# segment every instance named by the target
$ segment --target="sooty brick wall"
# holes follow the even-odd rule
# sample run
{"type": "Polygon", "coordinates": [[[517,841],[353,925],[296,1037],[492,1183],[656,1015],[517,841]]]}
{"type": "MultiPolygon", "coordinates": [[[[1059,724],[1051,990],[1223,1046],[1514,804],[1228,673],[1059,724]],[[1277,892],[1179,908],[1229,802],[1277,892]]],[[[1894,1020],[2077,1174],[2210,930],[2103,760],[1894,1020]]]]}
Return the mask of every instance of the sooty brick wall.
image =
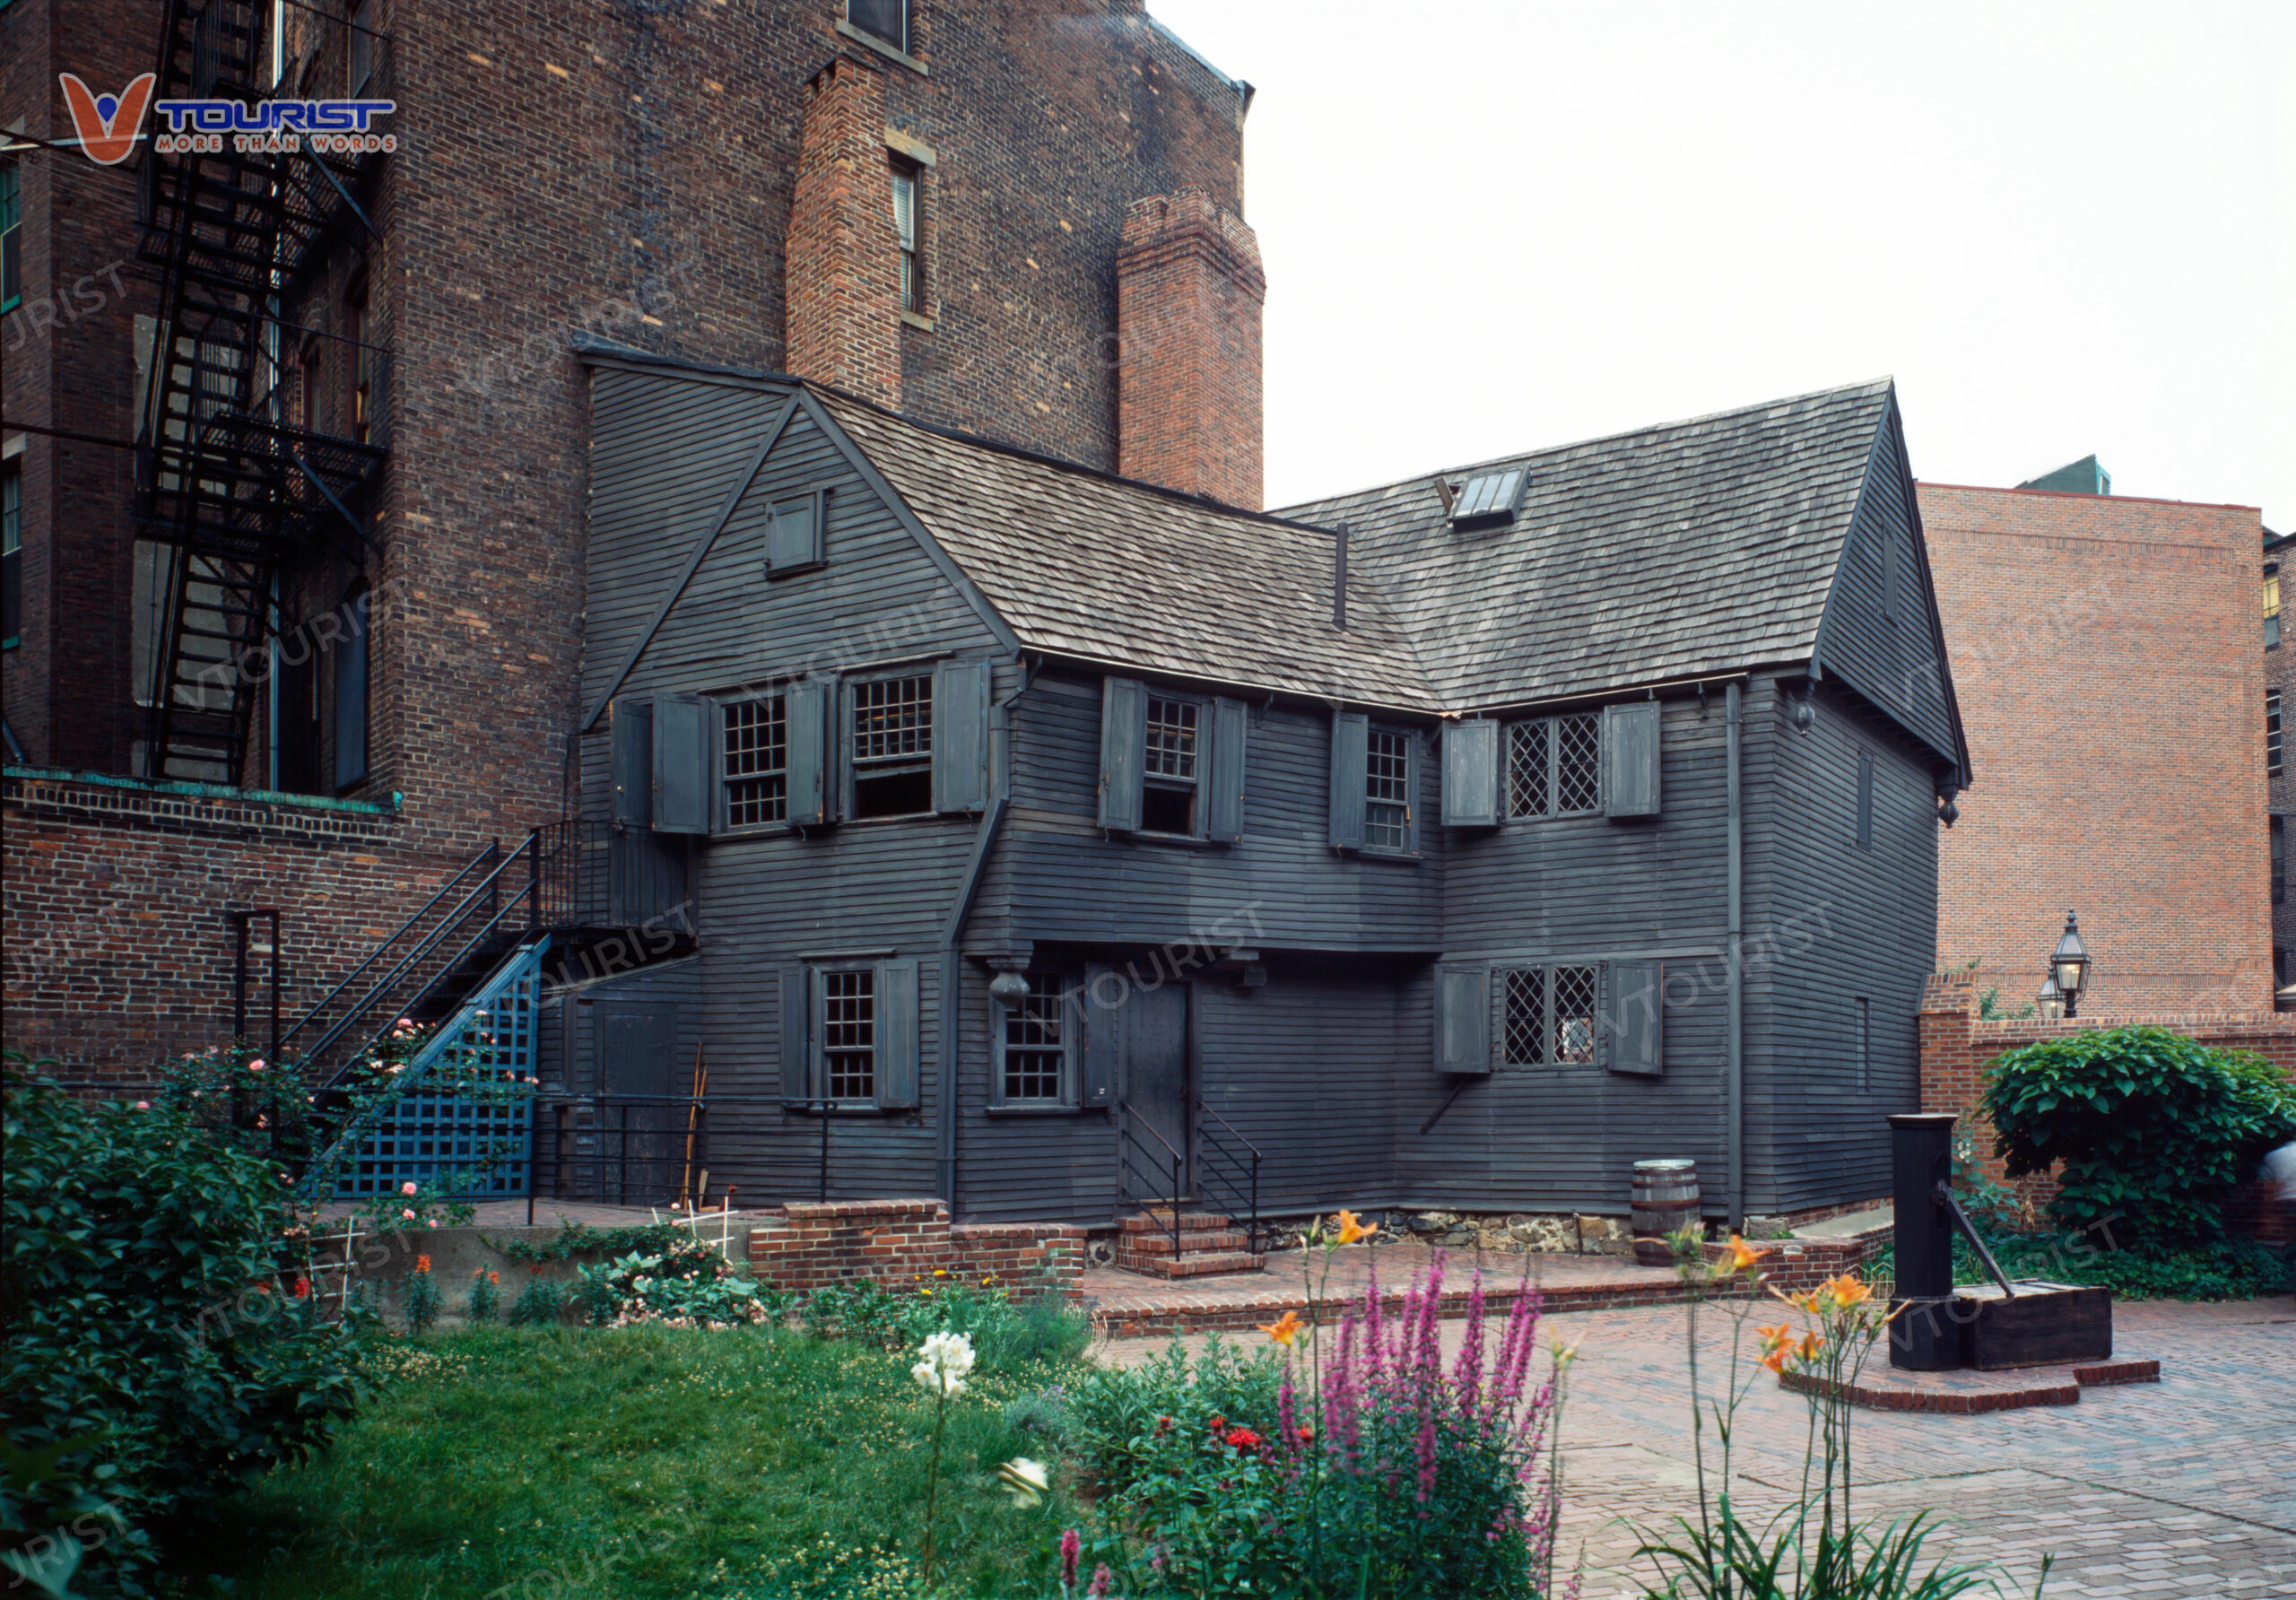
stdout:
{"type": "Polygon", "coordinates": [[[1979,961],[1980,985],[1998,984],[2013,1008],[2031,999],[2070,908],[2094,959],[2088,1004],[2120,1012],[2258,1012],[2272,1004],[2263,679],[2256,615],[2260,517],[2254,509],[2074,494],[1921,484],[1919,497],[1946,640],[1977,776],[1955,825],[1941,836],[1939,965],[1979,961]]]}

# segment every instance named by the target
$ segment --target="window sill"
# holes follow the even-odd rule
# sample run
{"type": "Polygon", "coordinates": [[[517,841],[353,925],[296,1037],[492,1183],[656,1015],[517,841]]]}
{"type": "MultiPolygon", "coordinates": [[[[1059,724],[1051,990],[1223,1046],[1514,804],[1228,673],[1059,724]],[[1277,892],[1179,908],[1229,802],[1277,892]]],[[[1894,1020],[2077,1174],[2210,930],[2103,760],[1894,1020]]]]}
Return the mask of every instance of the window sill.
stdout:
{"type": "Polygon", "coordinates": [[[754,839],[785,837],[799,833],[801,830],[797,824],[783,822],[719,829],[705,836],[709,842],[732,841],[754,839]]]}
{"type": "MultiPolygon", "coordinates": [[[[837,1103],[828,1108],[826,1114],[832,1117],[885,1117],[913,1114],[913,1109],[881,1107],[872,1102],[837,1103]]],[[[786,1114],[803,1116],[824,1115],[823,1109],[816,1102],[804,1101],[793,1103],[785,1101],[783,1108],[786,1114]]]]}
{"type": "Polygon", "coordinates": [[[1600,806],[1588,809],[1507,816],[1503,821],[1503,825],[1529,824],[1600,817],[1607,814],[1600,806]]]}
{"type": "Polygon", "coordinates": [[[1136,829],[1126,836],[1140,843],[1174,848],[1208,850],[1231,848],[1227,842],[1213,840],[1204,836],[1178,834],[1136,829]]]}
{"type": "Polygon", "coordinates": [[[1424,852],[1378,847],[1361,847],[1353,850],[1340,853],[1369,860],[1376,860],[1418,865],[1425,859],[1424,852]]]}
{"type": "Polygon", "coordinates": [[[1103,1110],[1107,1108],[1091,1108],[1079,1106],[1024,1104],[1002,1106],[991,1105],[983,1108],[984,1113],[992,1117],[1078,1117],[1095,1110],[1103,1110]]]}
{"type": "Polygon", "coordinates": [[[844,18],[839,18],[833,24],[837,33],[863,46],[873,52],[909,68],[922,75],[929,75],[929,68],[926,63],[899,49],[889,42],[855,26],[844,18]]]}
{"type": "Polygon", "coordinates": [[[899,316],[903,325],[928,333],[935,331],[936,323],[935,318],[909,309],[902,309],[899,316]]]}

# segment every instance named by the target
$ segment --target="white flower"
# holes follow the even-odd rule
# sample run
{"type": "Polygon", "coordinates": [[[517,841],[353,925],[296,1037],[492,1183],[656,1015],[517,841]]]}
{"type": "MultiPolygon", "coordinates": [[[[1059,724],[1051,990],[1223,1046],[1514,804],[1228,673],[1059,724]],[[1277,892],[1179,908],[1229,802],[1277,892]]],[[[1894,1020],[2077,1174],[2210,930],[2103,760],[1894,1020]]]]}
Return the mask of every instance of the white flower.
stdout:
{"type": "Polygon", "coordinates": [[[1048,1474],[1045,1465],[1022,1456],[1004,1463],[999,1469],[999,1476],[1005,1491],[1012,1496],[1017,1508],[1029,1509],[1035,1507],[1048,1489],[1048,1474]]]}
{"type": "Polygon", "coordinates": [[[912,1368],[912,1378],[922,1387],[950,1396],[964,1392],[964,1380],[975,1364],[976,1355],[968,1335],[961,1333],[939,1332],[926,1337],[920,1349],[918,1361],[912,1368]]]}

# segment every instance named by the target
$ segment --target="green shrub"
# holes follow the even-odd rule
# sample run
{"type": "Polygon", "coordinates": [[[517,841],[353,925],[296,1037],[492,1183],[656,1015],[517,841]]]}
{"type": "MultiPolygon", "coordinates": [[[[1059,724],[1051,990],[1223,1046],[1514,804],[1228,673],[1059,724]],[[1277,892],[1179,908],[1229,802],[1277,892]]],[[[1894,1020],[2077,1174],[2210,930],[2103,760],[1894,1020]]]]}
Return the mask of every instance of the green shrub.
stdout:
{"type": "Polygon", "coordinates": [[[465,1318],[472,1326],[483,1326],[500,1320],[502,1309],[498,1272],[483,1266],[474,1271],[465,1309],[465,1318]]]}
{"type": "Polygon", "coordinates": [[[2130,1027],[2086,1032],[2024,1046],[2001,1056],[1987,1075],[1981,1101],[2012,1177],[2043,1172],[2062,1162],[2052,1216],[2075,1233],[2108,1227],[2127,1243],[2171,1248],[2215,1242],[2223,1235],[2223,1206],[2252,1176],[2265,1152],[2296,1135],[2296,1083],[2261,1056],[2211,1048],[2157,1027],[2130,1027]]]}
{"type": "Polygon", "coordinates": [[[1215,1333],[1193,1361],[1177,1335],[1162,1352],[1128,1369],[1098,1369],[1067,1393],[1066,1422],[1076,1456],[1100,1494],[1127,1491],[1164,1457],[1175,1427],[1192,1440],[1213,1415],[1269,1438],[1278,1430],[1282,1364],[1268,1349],[1249,1356],[1215,1333]]]}
{"type": "Polygon", "coordinates": [[[1091,1344],[1090,1317],[1048,1286],[1016,1291],[989,1278],[976,1285],[938,1274],[935,1278],[902,1289],[866,1281],[814,1290],[805,1300],[803,1313],[808,1328],[818,1336],[839,1336],[913,1345],[937,1332],[964,1333],[970,1337],[984,1370],[1014,1372],[1035,1366],[1073,1361],[1091,1344]]]}
{"type": "Polygon", "coordinates": [[[557,1281],[539,1275],[540,1268],[536,1267],[513,1305],[507,1319],[509,1326],[557,1326],[562,1321],[567,1303],[565,1287],[557,1281]]]}
{"type": "Polygon", "coordinates": [[[768,1302],[754,1282],[737,1271],[712,1245],[688,1241],[648,1253],[632,1253],[608,1263],[578,1267],[581,1301],[591,1320],[619,1327],[656,1320],[672,1326],[717,1329],[762,1324],[774,1317],[776,1306],[768,1302]]]}
{"type": "Polygon", "coordinates": [[[356,1330],[322,1320],[289,1245],[290,1191],[276,1170],[187,1111],[88,1104],[11,1063],[4,1083],[4,1246],[0,1246],[0,1430],[4,1430],[10,1471],[0,1495],[0,1532],[16,1548],[18,1572],[44,1584],[68,1579],[69,1551],[59,1543],[48,1571],[22,1574],[23,1551],[98,1513],[85,1532],[78,1581],[135,1595],[155,1565],[154,1525],[319,1448],[356,1409],[363,1390],[356,1330]]]}
{"type": "Polygon", "coordinates": [[[418,1335],[430,1330],[436,1323],[442,1309],[443,1300],[430,1268],[429,1256],[419,1257],[417,1268],[406,1275],[402,1283],[403,1310],[405,1332],[411,1335],[418,1335]]]}

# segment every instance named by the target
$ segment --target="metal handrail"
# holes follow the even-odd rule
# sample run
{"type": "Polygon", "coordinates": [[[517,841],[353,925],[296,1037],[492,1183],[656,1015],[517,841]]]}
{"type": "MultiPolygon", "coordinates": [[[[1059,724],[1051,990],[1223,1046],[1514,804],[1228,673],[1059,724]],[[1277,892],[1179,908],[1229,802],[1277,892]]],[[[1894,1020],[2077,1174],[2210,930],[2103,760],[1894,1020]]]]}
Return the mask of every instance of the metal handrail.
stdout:
{"type": "Polygon", "coordinates": [[[387,951],[391,945],[419,922],[468,874],[488,860],[499,848],[499,843],[490,843],[380,943],[330,991],[309,1009],[283,1036],[290,1039],[307,1027],[387,951]]]}
{"type": "MultiPolygon", "coordinates": [[[[417,1010],[436,993],[448,978],[489,938],[502,929],[528,892],[522,887],[505,905],[499,900],[483,925],[400,1009],[404,1013],[417,1010]]],[[[329,1083],[347,1073],[352,1063],[383,1046],[395,1023],[387,1022],[372,1033],[330,1079],[329,1083]]],[[[341,1036],[339,1030],[321,1043],[329,1044],[341,1036]]],[[[520,947],[534,942],[531,936],[519,942],[520,947]]],[[[515,852],[504,865],[518,857],[515,852]]]]}
{"type": "MultiPolygon", "coordinates": [[[[1198,1183],[1208,1191],[1222,1186],[1214,1161],[1224,1161],[1237,1171],[1238,1187],[1248,1182],[1248,1210],[1245,1218],[1248,1250],[1257,1254],[1258,1241],[1259,1178],[1262,1152],[1220,1113],[1201,1100],[1196,1101],[1198,1112],[1197,1136],[1199,1150],[1198,1183]],[[1230,1140],[1241,1146],[1249,1163],[1227,1147],[1230,1140]],[[1206,1125],[1205,1119],[1217,1124],[1226,1135],[1206,1125]]],[[[1232,1217],[1237,1208],[1231,1201],[1247,1196],[1231,1192],[1221,1208],[1232,1217]]]]}
{"type": "MultiPolygon", "coordinates": [[[[1139,1141],[1135,1130],[1143,1127],[1170,1157],[1170,1178],[1168,1195],[1162,1202],[1175,1263],[1180,1256],[1180,1198],[1185,1165],[1185,1156],[1150,1123],[1144,1122],[1122,1097],[1117,1104],[1122,1118],[1119,1152],[1121,1178],[1126,1175],[1136,1176],[1140,1173],[1133,1160],[1132,1149],[1135,1147],[1152,1161],[1153,1152],[1139,1141]]],[[[1125,1197],[1137,1200],[1128,1184],[1124,1184],[1125,1197]]],[[[1152,1202],[1143,1204],[1143,1209],[1153,1215],[1152,1202]]]]}

